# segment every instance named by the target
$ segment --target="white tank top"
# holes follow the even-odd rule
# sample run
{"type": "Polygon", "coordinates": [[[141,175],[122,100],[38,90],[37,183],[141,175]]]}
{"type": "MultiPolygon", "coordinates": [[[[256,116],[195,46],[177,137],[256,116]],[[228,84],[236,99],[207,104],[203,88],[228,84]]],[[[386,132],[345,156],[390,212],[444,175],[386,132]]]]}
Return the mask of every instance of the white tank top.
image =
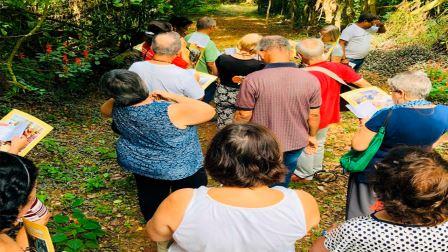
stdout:
{"type": "Polygon", "coordinates": [[[248,252],[252,251],[263,252],[295,252],[295,242],[306,235],[306,222],[303,208],[300,200],[295,191],[282,187],[272,188],[283,192],[284,196],[282,200],[274,205],[260,208],[248,208],[231,206],[219,202],[208,196],[208,187],[201,187],[194,190],[194,194],[181,223],[173,235],[174,242],[169,249],[170,252],[186,251],[191,252],[248,252]]]}

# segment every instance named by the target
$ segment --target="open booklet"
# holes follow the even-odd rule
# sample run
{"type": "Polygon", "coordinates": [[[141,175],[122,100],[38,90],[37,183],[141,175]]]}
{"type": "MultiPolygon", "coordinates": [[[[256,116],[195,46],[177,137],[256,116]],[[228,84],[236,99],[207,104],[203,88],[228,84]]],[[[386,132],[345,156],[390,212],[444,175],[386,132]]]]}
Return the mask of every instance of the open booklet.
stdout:
{"type": "Polygon", "coordinates": [[[381,89],[377,87],[369,87],[357,89],[347,92],[341,94],[341,97],[349,103],[346,107],[359,118],[370,118],[379,110],[386,107],[392,106],[393,102],[391,96],[381,89]]]}
{"type": "Polygon", "coordinates": [[[197,71],[193,69],[188,69],[189,72],[194,75],[198,75],[199,77],[199,81],[198,81],[202,89],[206,89],[210,84],[217,80],[218,77],[214,75],[209,74],[197,71]]]}
{"type": "Polygon", "coordinates": [[[40,141],[53,129],[53,127],[38,119],[28,114],[16,109],[12,109],[5,117],[0,120],[0,151],[8,151],[11,145],[11,141],[15,138],[24,136],[28,139],[28,144],[18,153],[20,156],[24,156],[40,141]]]}
{"type": "Polygon", "coordinates": [[[47,227],[30,221],[23,218],[23,220],[26,231],[28,237],[29,245],[31,249],[31,251],[42,252],[55,252],[55,250],[52,241],[51,236],[47,227]]]}

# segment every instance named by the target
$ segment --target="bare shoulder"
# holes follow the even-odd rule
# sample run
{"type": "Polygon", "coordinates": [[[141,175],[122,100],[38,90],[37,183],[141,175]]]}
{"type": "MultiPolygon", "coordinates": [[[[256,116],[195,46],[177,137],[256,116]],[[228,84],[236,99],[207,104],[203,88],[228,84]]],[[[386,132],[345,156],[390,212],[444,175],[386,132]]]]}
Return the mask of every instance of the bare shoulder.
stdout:
{"type": "Polygon", "coordinates": [[[314,197],[310,194],[302,190],[295,190],[296,193],[299,198],[304,205],[306,205],[310,204],[317,205],[317,203],[314,197]]]}
{"type": "Polygon", "coordinates": [[[180,189],[175,191],[168,196],[166,200],[170,205],[182,206],[182,205],[186,206],[190,202],[192,198],[194,193],[194,189],[188,188],[183,188],[185,189],[180,189]]]}

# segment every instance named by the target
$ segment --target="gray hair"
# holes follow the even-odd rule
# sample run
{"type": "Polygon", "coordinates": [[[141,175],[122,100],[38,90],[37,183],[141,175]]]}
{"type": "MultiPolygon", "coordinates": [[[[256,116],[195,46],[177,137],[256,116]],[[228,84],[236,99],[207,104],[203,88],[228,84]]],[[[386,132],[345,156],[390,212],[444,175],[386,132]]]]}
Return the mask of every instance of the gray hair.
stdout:
{"type": "Polygon", "coordinates": [[[284,49],[289,51],[291,48],[291,46],[288,40],[288,39],[278,35],[272,35],[270,36],[264,36],[259,42],[257,50],[260,51],[264,51],[268,50],[272,48],[284,49]]]}
{"type": "Polygon", "coordinates": [[[425,99],[428,95],[432,89],[432,85],[430,80],[424,72],[420,71],[409,71],[400,73],[389,79],[388,78],[388,83],[390,87],[394,90],[400,90],[414,98],[425,99]]]}
{"type": "Polygon", "coordinates": [[[320,39],[314,38],[308,38],[297,42],[296,47],[296,51],[301,54],[304,58],[309,59],[315,59],[322,58],[325,48],[324,44],[320,39]]]}
{"type": "Polygon", "coordinates": [[[143,101],[148,97],[149,93],[147,86],[137,73],[122,69],[116,69],[105,73],[100,80],[100,85],[105,88],[108,96],[114,98],[114,104],[118,106],[131,106],[143,101]]]}
{"type": "Polygon", "coordinates": [[[181,48],[181,43],[180,36],[178,33],[174,32],[168,32],[166,33],[162,33],[157,35],[152,42],[151,48],[152,48],[155,54],[162,55],[174,56],[177,55],[181,48]]]}
{"type": "Polygon", "coordinates": [[[213,18],[206,16],[197,20],[196,27],[197,30],[201,30],[211,28],[216,27],[216,22],[213,18]]]}

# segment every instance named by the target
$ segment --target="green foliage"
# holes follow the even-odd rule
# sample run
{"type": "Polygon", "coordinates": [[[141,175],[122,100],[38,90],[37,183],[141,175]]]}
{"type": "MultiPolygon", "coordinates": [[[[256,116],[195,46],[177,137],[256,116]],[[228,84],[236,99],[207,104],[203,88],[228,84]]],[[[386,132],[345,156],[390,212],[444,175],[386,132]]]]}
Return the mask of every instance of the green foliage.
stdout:
{"type": "MultiPolygon", "coordinates": [[[[2,3],[2,15],[0,15],[0,36],[4,37],[0,46],[0,62],[5,62],[15,47],[18,40],[35,27],[37,22],[42,16],[41,10],[47,5],[52,7],[48,10],[48,17],[36,33],[22,42],[14,56],[12,67],[16,80],[29,90],[44,93],[63,95],[71,95],[89,91],[96,87],[95,83],[104,70],[112,68],[111,61],[105,58],[113,58],[142,41],[144,32],[149,22],[155,19],[166,19],[173,14],[181,15],[206,4],[205,0],[170,1],[162,0],[94,0],[80,1],[42,0],[7,0],[2,3]],[[88,51],[88,57],[84,52],[88,51]]],[[[10,85],[13,75],[9,73],[6,77],[8,81],[0,84],[14,94],[24,91],[18,86],[10,85]]],[[[1,63],[0,68],[2,72],[8,73],[6,64],[1,63]]]]}
{"type": "Polygon", "coordinates": [[[75,208],[70,215],[60,214],[53,216],[53,222],[49,223],[50,230],[53,231],[52,239],[57,251],[66,251],[71,252],[99,250],[99,238],[103,237],[106,233],[101,229],[101,225],[95,220],[87,218],[79,209],[75,208]]]}
{"type": "Polygon", "coordinates": [[[428,97],[429,100],[439,103],[446,104],[448,103],[448,70],[443,70],[442,68],[438,67],[431,67],[426,70],[426,72],[431,80],[433,87],[432,91],[431,92],[428,97]]]}

